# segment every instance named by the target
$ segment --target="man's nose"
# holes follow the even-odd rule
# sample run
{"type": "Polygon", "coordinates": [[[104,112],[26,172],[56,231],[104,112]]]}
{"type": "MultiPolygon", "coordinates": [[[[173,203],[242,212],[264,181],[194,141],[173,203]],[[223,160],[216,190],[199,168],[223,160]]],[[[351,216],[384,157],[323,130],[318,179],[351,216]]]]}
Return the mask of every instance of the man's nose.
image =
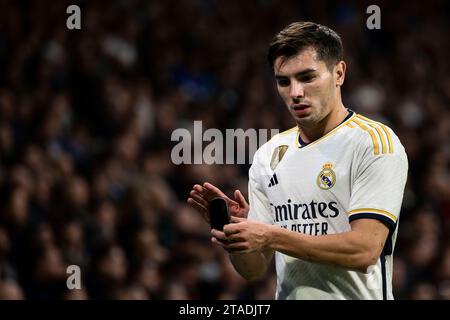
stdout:
{"type": "Polygon", "coordinates": [[[291,81],[290,96],[292,99],[299,98],[303,98],[304,96],[304,90],[302,84],[296,81],[293,81],[292,83],[291,81]]]}

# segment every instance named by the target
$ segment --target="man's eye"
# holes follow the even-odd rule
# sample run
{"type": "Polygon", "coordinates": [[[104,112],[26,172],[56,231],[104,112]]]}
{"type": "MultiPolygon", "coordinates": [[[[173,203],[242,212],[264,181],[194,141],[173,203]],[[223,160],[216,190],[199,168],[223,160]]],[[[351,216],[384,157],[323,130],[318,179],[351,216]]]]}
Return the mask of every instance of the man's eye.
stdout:
{"type": "Polygon", "coordinates": [[[307,76],[300,78],[300,81],[303,82],[309,82],[313,81],[315,77],[313,76],[307,76]]]}
{"type": "Polygon", "coordinates": [[[277,81],[279,86],[283,86],[281,87],[288,86],[290,84],[289,80],[285,79],[280,79],[278,80],[277,81]]]}

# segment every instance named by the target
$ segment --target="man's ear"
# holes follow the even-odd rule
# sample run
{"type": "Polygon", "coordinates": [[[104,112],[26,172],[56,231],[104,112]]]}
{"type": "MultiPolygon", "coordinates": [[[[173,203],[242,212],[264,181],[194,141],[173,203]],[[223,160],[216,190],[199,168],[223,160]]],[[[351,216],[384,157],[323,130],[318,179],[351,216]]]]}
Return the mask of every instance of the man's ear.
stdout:
{"type": "Polygon", "coordinates": [[[338,62],[334,69],[335,70],[336,82],[336,86],[342,86],[344,82],[345,79],[346,65],[344,61],[339,61],[341,62],[338,62]]]}

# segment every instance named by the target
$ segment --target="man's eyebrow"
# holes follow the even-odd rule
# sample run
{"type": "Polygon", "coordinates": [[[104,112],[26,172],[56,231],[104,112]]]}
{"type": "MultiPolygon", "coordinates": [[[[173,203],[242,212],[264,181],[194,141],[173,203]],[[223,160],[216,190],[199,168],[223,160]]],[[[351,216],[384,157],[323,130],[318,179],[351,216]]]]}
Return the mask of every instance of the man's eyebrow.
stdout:
{"type": "MultiPolygon", "coordinates": [[[[296,73],[295,76],[296,77],[302,76],[310,73],[315,71],[317,70],[312,68],[309,68],[305,69],[296,73]]],[[[278,79],[284,78],[288,77],[288,76],[280,74],[275,74],[275,78],[278,79]]]]}

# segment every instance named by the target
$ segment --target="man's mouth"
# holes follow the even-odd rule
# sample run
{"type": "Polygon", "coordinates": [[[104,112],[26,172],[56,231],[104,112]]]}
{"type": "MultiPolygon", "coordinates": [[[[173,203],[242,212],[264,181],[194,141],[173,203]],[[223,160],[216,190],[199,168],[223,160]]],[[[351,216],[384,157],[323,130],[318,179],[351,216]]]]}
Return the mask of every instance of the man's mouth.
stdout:
{"type": "Polygon", "coordinates": [[[307,116],[309,113],[310,108],[311,108],[309,104],[294,104],[296,105],[292,105],[291,108],[295,116],[300,117],[307,116]]]}
{"type": "Polygon", "coordinates": [[[292,105],[292,109],[297,111],[298,110],[303,110],[310,107],[310,105],[306,104],[294,104],[296,105],[292,105]]]}

